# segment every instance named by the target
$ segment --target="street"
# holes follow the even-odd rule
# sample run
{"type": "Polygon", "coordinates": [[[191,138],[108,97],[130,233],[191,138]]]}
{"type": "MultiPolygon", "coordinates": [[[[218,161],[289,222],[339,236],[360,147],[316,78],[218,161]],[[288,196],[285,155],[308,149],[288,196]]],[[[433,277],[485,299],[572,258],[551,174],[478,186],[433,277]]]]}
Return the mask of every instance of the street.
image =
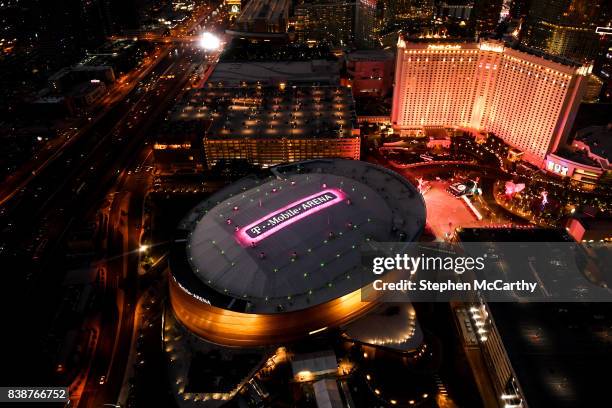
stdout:
{"type": "MultiPolygon", "coordinates": [[[[97,209],[108,196],[112,199],[106,221],[97,226],[97,237],[106,249],[96,255],[96,265],[104,265],[106,276],[97,329],[98,337],[94,356],[87,356],[82,368],[87,379],[85,385],[79,388],[79,406],[97,406],[116,402],[122,385],[132,339],[135,306],[138,298],[138,263],[144,199],[151,182],[151,174],[136,170],[150,159],[151,147],[148,140],[153,126],[182,92],[198,67],[203,53],[194,41],[177,41],[166,46],[157,63],[139,82],[148,86],[138,85],[99,119],[84,130],[82,135],[69,144],[22,188],[5,203],[0,214],[0,238],[2,255],[9,258],[6,264],[21,265],[8,278],[6,289],[31,294],[19,299],[3,298],[12,302],[6,306],[19,309],[23,312],[15,321],[9,316],[9,322],[15,333],[31,333],[27,336],[11,337],[10,348],[23,351],[23,359],[6,367],[16,382],[24,378],[46,384],[52,382],[52,373],[38,369],[33,377],[30,367],[40,367],[47,354],[40,346],[53,331],[53,315],[62,302],[61,291],[48,289],[59,287],[66,269],[64,258],[58,255],[70,231],[96,218],[97,209]]],[[[197,14],[199,19],[174,35],[190,37],[212,8],[205,6],[206,13],[197,14]]]]}

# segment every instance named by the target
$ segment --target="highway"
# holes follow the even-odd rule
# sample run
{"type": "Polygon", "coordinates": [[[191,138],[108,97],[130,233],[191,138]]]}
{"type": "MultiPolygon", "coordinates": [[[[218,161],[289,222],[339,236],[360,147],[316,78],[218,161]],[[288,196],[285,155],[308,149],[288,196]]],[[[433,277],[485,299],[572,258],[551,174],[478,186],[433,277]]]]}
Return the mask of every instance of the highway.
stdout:
{"type": "MultiPolygon", "coordinates": [[[[54,186],[48,194],[26,195],[9,218],[16,230],[2,232],[5,247],[15,248],[10,263],[21,267],[8,277],[7,289],[28,295],[21,298],[11,307],[18,307],[21,312],[18,321],[13,325],[17,330],[31,333],[27,340],[38,344],[38,337],[44,336],[50,331],[49,316],[56,308],[59,292],[47,290],[59,286],[66,270],[63,264],[63,257],[55,251],[60,248],[66,232],[73,224],[81,223],[94,211],[118,178],[122,176],[143,147],[151,126],[181,89],[193,70],[193,64],[169,55],[160,65],[161,72],[177,72],[173,79],[159,80],[154,88],[143,96],[118,119],[116,126],[109,126],[108,133],[95,139],[89,155],[75,152],[70,156],[76,165],[64,173],[64,160],[60,160],[58,172],[46,174],[35,182],[45,187],[54,186]],[[36,251],[37,260],[32,261],[27,250],[33,234],[40,234],[42,240],[48,243],[44,251],[36,251]],[[132,113],[147,109],[151,109],[149,115],[143,115],[142,119],[133,121],[132,113]]],[[[128,251],[116,246],[114,239],[108,247],[106,256],[110,258],[128,251]]],[[[115,263],[111,263],[106,279],[110,282],[117,281],[118,274],[114,272],[115,263]]],[[[99,343],[103,345],[107,335],[113,334],[103,327],[99,343]]],[[[128,238],[133,237],[136,232],[128,230],[128,238]]],[[[30,343],[30,349],[36,350],[40,348],[30,343]]],[[[127,281],[125,287],[136,287],[127,281]]],[[[56,164],[48,168],[58,168],[56,164]]]]}
{"type": "MultiPolygon", "coordinates": [[[[116,403],[120,392],[132,341],[136,308],[141,290],[138,280],[139,244],[143,219],[143,206],[148,187],[151,181],[151,174],[134,170],[144,168],[151,152],[149,146],[142,149],[131,165],[132,171],[125,167],[115,188],[109,219],[107,266],[109,279],[119,283],[108,291],[109,297],[103,313],[100,341],[100,345],[96,351],[83,395],[78,402],[78,407],[94,407],[116,403]]],[[[177,81],[177,87],[169,93],[170,100],[175,100],[197,66],[189,62],[194,56],[186,52],[182,61],[177,61],[179,69],[164,72],[164,76],[184,75],[177,81]],[[190,69],[181,68],[186,64],[190,69]]]]}
{"type": "MultiPolygon", "coordinates": [[[[143,207],[146,194],[152,178],[150,173],[135,170],[143,168],[151,156],[150,146],[141,145],[138,154],[133,155],[130,164],[124,167],[112,192],[113,198],[109,215],[106,264],[108,275],[108,282],[106,303],[102,316],[99,346],[96,351],[83,396],[79,402],[78,407],[96,407],[106,403],[116,403],[120,391],[132,340],[135,311],[139,292],[138,271],[140,238],[143,224],[143,207]]],[[[189,61],[194,56],[187,50],[184,55],[164,75],[168,77],[176,76],[168,93],[162,92],[167,97],[158,109],[163,111],[170,101],[174,101],[197,66],[189,61]]],[[[140,131],[142,137],[146,137],[146,128],[140,131]]],[[[159,114],[153,114],[153,120],[159,114]]]]}
{"type": "Polygon", "coordinates": [[[167,55],[171,48],[168,43],[161,46],[157,46],[152,54],[144,58],[140,66],[119,78],[116,83],[112,85],[110,91],[86,112],[81,112],[80,117],[71,119],[65,129],[60,132],[60,137],[48,143],[46,147],[38,152],[27,162],[5,179],[0,187],[0,205],[4,205],[16,196],[26,193],[25,189],[49,165],[62,156],[67,148],[86,135],[97,122],[105,117],[119,103],[128,98],[128,94],[134,90],[141,81],[147,77],[163,56],[167,55]]]}
{"type": "MultiPolygon", "coordinates": [[[[123,102],[129,102],[130,96],[139,83],[147,78],[160,60],[170,52],[174,43],[181,42],[186,43],[198,41],[197,35],[205,22],[212,18],[213,5],[203,5],[194,11],[191,18],[172,30],[169,36],[157,36],[143,35],[140,39],[154,43],[158,43],[152,53],[144,58],[140,65],[133,70],[121,76],[110,88],[109,92],[95,105],[89,108],[87,112],[82,112],[79,117],[70,119],[64,129],[60,130],[58,139],[49,142],[44,148],[34,154],[32,158],[3,180],[0,186],[0,206],[4,205],[15,198],[26,195],[31,191],[27,187],[51,164],[61,157],[67,148],[90,132],[95,131],[91,127],[101,120],[106,120],[107,116],[111,110],[124,110],[125,106],[121,107],[115,106],[123,102]]],[[[112,41],[121,38],[130,40],[134,37],[121,37],[111,36],[112,41]]],[[[1,209],[0,214],[4,213],[6,209],[1,209]]],[[[12,206],[16,205],[13,201],[12,206]]]]}
{"type": "MultiPolygon", "coordinates": [[[[11,373],[12,383],[49,384],[54,378],[49,351],[45,347],[49,335],[57,329],[54,325],[68,323],[54,322],[53,317],[62,300],[60,286],[66,271],[65,242],[68,232],[85,224],[86,220],[92,220],[110,191],[115,193],[111,206],[107,235],[99,234],[106,243],[106,252],[97,251],[98,263],[106,263],[106,286],[101,303],[100,336],[94,355],[90,357],[89,374],[78,406],[100,406],[104,403],[117,401],[130,348],[138,290],[138,251],[144,197],[150,180],[141,174],[130,171],[150,156],[150,136],[154,134],[154,126],[180,94],[202,61],[203,53],[193,42],[179,42],[170,46],[150,72],[142,78],[139,84],[64,150],[3,206],[0,215],[0,249],[5,265],[16,265],[6,277],[3,287],[8,293],[2,297],[5,310],[15,309],[20,312],[8,316],[5,322],[11,333],[7,347],[22,358],[4,368],[11,373]],[[10,293],[20,293],[17,299],[10,293]]],[[[195,22],[184,32],[189,35],[200,25],[195,22]]]]}
{"type": "Polygon", "coordinates": [[[117,186],[109,215],[108,246],[108,257],[106,265],[108,271],[107,286],[107,294],[101,320],[100,340],[94,356],[83,394],[77,406],[86,407],[95,407],[115,402],[120,391],[129,351],[133,330],[135,306],[137,301],[138,287],[137,275],[139,258],[139,246],[140,226],[142,222],[144,200],[151,174],[140,172],[125,175],[117,186]],[[100,384],[103,377],[105,384],[100,384]]]}
{"type": "MultiPolygon", "coordinates": [[[[24,192],[7,204],[0,219],[0,241],[7,252],[23,265],[28,265],[35,257],[32,267],[36,269],[38,262],[44,262],[45,253],[36,247],[44,235],[49,244],[43,249],[51,253],[55,248],[53,244],[58,243],[75,218],[85,215],[83,210],[89,208],[103,197],[105,193],[124,167],[127,159],[142,144],[144,135],[143,129],[151,124],[151,120],[161,111],[160,107],[169,100],[169,93],[185,76],[178,75],[172,80],[159,79],[163,74],[171,71],[185,73],[190,67],[188,62],[179,62],[173,53],[168,53],[152,72],[150,77],[157,85],[155,89],[144,93],[137,88],[95,125],[80,139],[65,149],[64,153],[32,181],[24,192]]],[[[35,279],[34,275],[25,275],[20,278],[35,279]]]]}
{"type": "MultiPolygon", "coordinates": [[[[177,68],[173,64],[180,60],[184,62],[198,57],[197,53],[179,57],[178,51],[187,52],[198,44],[191,41],[166,44],[158,52],[155,58],[150,58],[149,63],[154,69],[146,69],[125,77],[124,84],[139,82],[129,93],[120,95],[120,101],[116,103],[117,95],[108,96],[107,106],[103,109],[100,117],[85,125],[77,132],[33,174],[26,179],[27,183],[21,183],[10,192],[6,192],[7,184],[13,187],[13,183],[3,183],[2,206],[0,210],[0,245],[10,250],[11,246],[1,245],[8,242],[17,244],[17,255],[37,242],[37,236],[31,234],[38,229],[46,230],[46,226],[32,223],[33,219],[44,219],[44,210],[55,206],[60,213],[68,210],[53,201],[56,196],[65,192],[67,187],[75,193],[85,181],[85,188],[79,190],[79,195],[87,195],[87,179],[98,180],[97,175],[101,168],[96,168],[96,164],[106,159],[98,157],[101,153],[110,157],[113,151],[120,151],[131,143],[129,136],[146,116],[150,116],[152,107],[158,106],[166,95],[167,89],[150,90],[164,76],[176,75],[182,67],[177,68]]],[[[185,27],[176,28],[174,34],[168,41],[181,36],[192,39],[194,31],[213,9],[210,5],[195,13],[197,17],[185,27]]],[[[121,168],[121,163],[117,160],[113,169],[117,173],[121,168]]]]}

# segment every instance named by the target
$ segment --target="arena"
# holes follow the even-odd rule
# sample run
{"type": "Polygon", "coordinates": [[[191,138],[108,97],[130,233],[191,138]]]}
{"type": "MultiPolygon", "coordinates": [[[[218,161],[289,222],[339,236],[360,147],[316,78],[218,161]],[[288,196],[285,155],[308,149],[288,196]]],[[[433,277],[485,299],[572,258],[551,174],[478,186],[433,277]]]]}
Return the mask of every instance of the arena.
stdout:
{"type": "Polygon", "coordinates": [[[244,178],[216,193],[193,209],[180,223],[170,254],[170,299],[174,314],[181,324],[207,341],[228,346],[257,346],[293,341],[323,329],[348,323],[372,309],[376,303],[361,302],[360,289],[377,278],[370,269],[362,267],[360,246],[369,241],[387,242],[412,241],[419,237],[425,225],[425,207],[423,199],[416,189],[400,175],[379,166],[357,161],[337,159],[325,159],[283,165],[269,169],[266,174],[244,178]]]}

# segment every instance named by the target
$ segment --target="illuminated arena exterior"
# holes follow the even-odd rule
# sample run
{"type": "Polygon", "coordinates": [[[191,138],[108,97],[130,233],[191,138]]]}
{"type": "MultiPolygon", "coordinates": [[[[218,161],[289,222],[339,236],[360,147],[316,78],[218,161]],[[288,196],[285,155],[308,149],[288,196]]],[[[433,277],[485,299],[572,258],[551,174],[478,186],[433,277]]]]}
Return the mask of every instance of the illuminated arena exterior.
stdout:
{"type": "Polygon", "coordinates": [[[383,242],[412,241],[418,238],[425,226],[425,204],[417,189],[401,176],[382,167],[358,161],[335,159],[322,159],[274,167],[266,175],[242,179],[218,192],[192,210],[181,223],[170,254],[170,300],[175,317],[189,330],[208,341],[226,346],[256,346],[274,344],[295,340],[326,328],[348,323],[373,308],[375,303],[361,302],[360,288],[374,280],[374,273],[363,273],[360,246],[368,240],[383,242]]]}

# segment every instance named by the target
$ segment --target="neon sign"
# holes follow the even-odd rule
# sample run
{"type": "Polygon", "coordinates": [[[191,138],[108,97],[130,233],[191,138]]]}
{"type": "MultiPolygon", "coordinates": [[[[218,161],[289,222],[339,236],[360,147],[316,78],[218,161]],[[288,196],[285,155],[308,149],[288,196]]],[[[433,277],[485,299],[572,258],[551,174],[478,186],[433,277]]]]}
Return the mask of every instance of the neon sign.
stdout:
{"type": "Polygon", "coordinates": [[[556,163],[550,160],[548,160],[547,165],[547,170],[563,176],[567,176],[569,168],[558,163],[556,163]]]}
{"type": "Polygon", "coordinates": [[[598,27],[596,27],[596,33],[602,35],[612,35],[612,27],[608,27],[600,26],[598,27]]]}
{"type": "Polygon", "coordinates": [[[496,43],[487,42],[483,42],[479,44],[479,49],[483,51],[490,51],[500,53],[504,51],[504,46],[500,44],[496,43]]]}
{"type": "Polygon", "coordinates": [[[265,216],[238,230],[236,234],[239,241],[246,244],[250,243],[253,244],[258,242],[288,226],[304,218],[342,201],[346,197],[345,193],[337,189],[326,189],[289,204],[265,216]]]}
{"type": "Polygon", "coordinates": [[[460,45],[443,44],[443,45],[430,44],[427,48],[433,50],[457,50],[462,48],[462,46],[460,45]]]}

